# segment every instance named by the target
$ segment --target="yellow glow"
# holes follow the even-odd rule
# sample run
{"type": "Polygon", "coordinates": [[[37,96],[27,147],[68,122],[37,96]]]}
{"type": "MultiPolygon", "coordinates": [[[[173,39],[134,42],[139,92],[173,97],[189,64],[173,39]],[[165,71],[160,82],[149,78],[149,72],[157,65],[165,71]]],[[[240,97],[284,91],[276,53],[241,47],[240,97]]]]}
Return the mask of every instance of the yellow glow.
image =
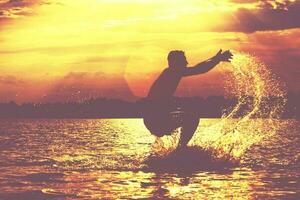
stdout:
{"type": "MultiPolygon", "coordinates": [[[[34,96],[41,96],[47,93],[46,88],[51,88],[48,84],[73,72],[99,73],[109,78],[116,77],[125,77],[128,85],[135,96],[145,96],[149,87],[159,72],[167,66],[166,57],[170,50],[178,49],[185,50],[188,62],[192,65],[211,57],[221,48],[226,49],[239,49],[241,44],[249,42],[249,35],[243,33],[229,32],[214,32],[215,28],[226,26],[226,17],[239,8],[252,8],[258,5],[254,3],[237,4],[230,1],[202,0],[177,1],[123,0],[81,0],[73,1],[69,0],[63,1],[50,0],[47,4],[35,4],[22,9],[31,11],[33,15],[25,16],[20,16],[16,19],[4,23],[0,33],[0,73],[4,76],[12,76],[23,79],[29,82],[38,82],[44,85],[45,91],[34,96]]],[[[217,71],[222,71],[223,67],[218,67],[212,74],[217,71]]],[[[206,79],[208,84],[212,77],[206,79]]],[[[25,100],[20,98],[19,101],[25,100]]]]}
{"type": "MultiPolygon", "coordinates": [[[[126,64],[123,58],[130,57],[131,61],[136,57],[145,59],[149,56],[148,52],[135,51],[145,45],[160,48],[164,53],[173,48],[182,48],[189,49],[193,48],[193,43],[201,40],[201,47],[211,45],[211,40],[204,36],[199,36],[198,32],[210,30],[218,21],[219,14],[214,14],[218,11],[236,9],[229,2],[203,1],[170,1],[139,1],[130,0],[122,1],[116,0],[112,1],[102,0],[80,0],[76,1],[66,0],[61,3],[56,1],[51,1],[47,4],[38,5],[32,8],[34,12],[33,16],[23,17],[10,23],[0,32],[2,57],[0,61],[1,67],[0,72],[6,74],[21,74],[26,77],[43,79],[45,74],[53,76],[63,75],[71,71],[87,71],[91,72],[102,71],[106,73],[119,73],[126,64]],[[90,61],[100,57],[98,62],[90,61]]],[[[159,69],[163,66],[161,55],[156,55],[152,58],[158,60],[154,62],[159,69]]],[[[138,72],[141,68],[136,66],[134,72],[138,72]]]]}

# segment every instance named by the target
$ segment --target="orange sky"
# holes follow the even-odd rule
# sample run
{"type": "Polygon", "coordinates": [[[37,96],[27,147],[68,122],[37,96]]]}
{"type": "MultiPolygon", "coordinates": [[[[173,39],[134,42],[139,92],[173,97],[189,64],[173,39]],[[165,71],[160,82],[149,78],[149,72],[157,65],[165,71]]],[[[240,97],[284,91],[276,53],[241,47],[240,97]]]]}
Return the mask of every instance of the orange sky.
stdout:
{"type": "MultiPolygon", "coordinates": [[[[213,56],[220,48],[246,51],[256,55],[287,83],[289,90],[299,91],[299,86],[296,82],[299,76],[300,46],[300,11],[300,1],[278,0],[274,1],[206,0],[202,1],[196,0],[161,1],[151,0],[43,0],[0,0],[0,102],[12,100],[19,102],[37,101],[55,101],[78,100],[102,96],[113,98],[134,99],[135,96],[145,96],[150,85],[160,71],[167,66],[166,57],[169,50],[178,49],[185,50],[188,60],[191,65],[213,56]]],[[[215,82],[217,78],[221,78],[224,72],[221,66],[206,74],[184,80],[179,90],[179,95],[199,95],[203,96],[222,93],[222,84],[215,82]]]]}

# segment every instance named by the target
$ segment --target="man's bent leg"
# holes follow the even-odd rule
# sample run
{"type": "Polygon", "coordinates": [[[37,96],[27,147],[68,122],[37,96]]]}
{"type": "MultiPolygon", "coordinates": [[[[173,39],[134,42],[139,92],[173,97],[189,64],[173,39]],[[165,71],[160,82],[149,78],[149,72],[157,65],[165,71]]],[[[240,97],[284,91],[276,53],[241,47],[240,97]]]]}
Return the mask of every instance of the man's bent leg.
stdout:
{"type": "Polygon", "coordinates": [[[199,117],[191,114],[183,117],[182,127],[181,132],[181,136],[179,144],[180,149],[182,147],[186,147],[187,145],[187,144],[193,136],[198,126],[199,122],[199,117]]]}
{"type": "Polygon", "coordinates": [[[158,137],[161,137],[165,135],[170,135],[172,132],[174,130],[179,127],[180,127],[180,124],[176,123],[177,122],[173,120],[171,116],[167,115],[168,116],[155,115],[157,116],[148,116],[144,118],[144,123],[147,128],[151,133],[152,134],[158,137]]]}

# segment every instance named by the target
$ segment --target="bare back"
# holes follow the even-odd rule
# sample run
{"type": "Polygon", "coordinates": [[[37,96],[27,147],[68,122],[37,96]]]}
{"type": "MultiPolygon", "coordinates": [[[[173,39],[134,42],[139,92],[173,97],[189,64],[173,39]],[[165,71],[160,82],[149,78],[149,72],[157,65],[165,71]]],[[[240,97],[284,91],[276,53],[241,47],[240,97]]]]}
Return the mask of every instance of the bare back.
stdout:
{"type": "Polygon", "coordinates": [[[164,100],[168,99],[173,96],[180,81],[182,77],[182,75],[181,70],[172,69],[170,68],[166,68],[160,75],[153,84],[150,89],[148,94],[148,98],[155,100],[164,100]]]}

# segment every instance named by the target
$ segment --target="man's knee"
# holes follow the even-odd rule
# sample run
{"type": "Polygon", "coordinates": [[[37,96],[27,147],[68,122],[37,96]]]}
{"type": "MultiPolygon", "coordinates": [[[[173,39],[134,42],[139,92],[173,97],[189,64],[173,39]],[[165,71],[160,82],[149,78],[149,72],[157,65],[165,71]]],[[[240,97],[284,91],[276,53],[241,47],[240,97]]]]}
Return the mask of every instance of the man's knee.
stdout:
{"type": "Polygon", "coordinates": [[[161,137],[165,135],[169,135],[173,133],[171,132],[177,128],[178,128],[176,125],[169,120],[160,120],[156,118],[144,118],[144,124],[146,127],[151,133],[152,134],[156,136],[161,137]]]}
{"type": "Polygon", "coordinates": [[[199,117],[193,114],[186,114],[183,118],[183,124],[196,124],[198,125],[200,119],[199,118],[199,117]]]}

